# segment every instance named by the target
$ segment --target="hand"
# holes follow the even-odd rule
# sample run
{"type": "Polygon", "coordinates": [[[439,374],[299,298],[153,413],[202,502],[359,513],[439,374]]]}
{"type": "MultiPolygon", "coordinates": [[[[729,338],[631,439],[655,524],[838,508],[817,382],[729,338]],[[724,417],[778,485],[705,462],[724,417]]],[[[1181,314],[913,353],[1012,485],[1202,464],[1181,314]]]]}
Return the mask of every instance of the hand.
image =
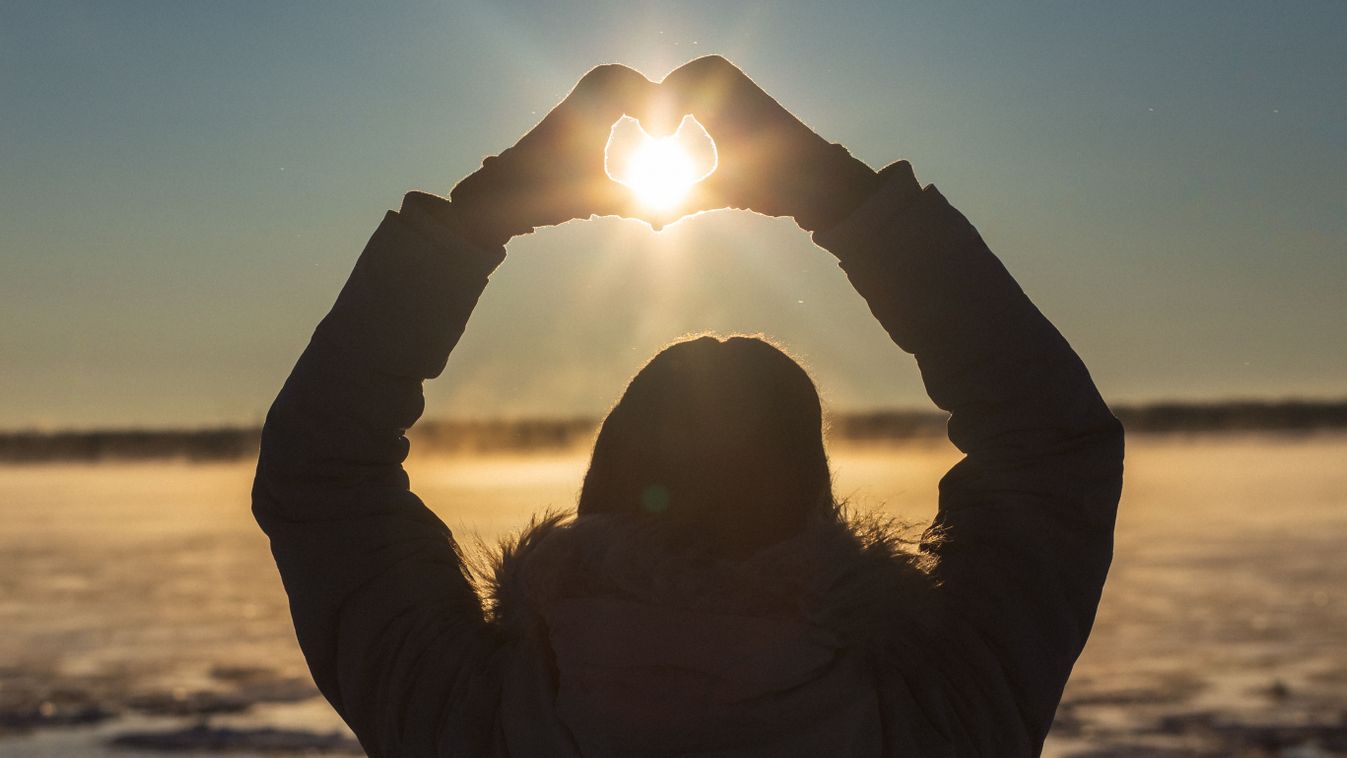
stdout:
{"type": "Polygon", "coordinates": [[[634,70],[620,65],[605,65],[594,68],[583,77],[569,95],[514,146],[484,161],[482,168],[459,183],[450,195],[456,221],[474,240],[487,245],[503,244],[512,236],[527,233],[538,227],[560,224],[573,219],[607,215],[639,216],[629,189],[607,178],[604,167],[604,148],[613,125],[623,114],[651,113],[659,86],[634,70]]]}
{"type": "Polygon", "coordinates": [[[691,61],[670,73],[659,85],[661,113],[691,114],[704,126],[716,144],[719,162],[715,172],[695,187],[677,215],[725,207],[751,210],[765,215],[793,217],[802,228],[811,231],[827,228],[841,220],[873,192],[879,182],[877,174],[838,145],[827,142],[774,100],[739,69],[721,56],[708,56],[691,61]]]}
{"type": "Polygon", "coordinates": [[[706,56],[674,70],[658,85],[628,67],[613,64],[598,67],[587,73],[567,97],[513,147],[485,161],[482,168],[459,183],[451,194],[455,221],[474,241],[494,246],[539,227],[597,215],[616,215],[643,219],[657,227],[698,211],[725,208],[747,209],[767,215],[792,217],[805,230],[823,229],[839,221],[873,191],[879,180],[876,173],[841,147],[823,140],[762,90],[739,69],[720,56],[706,56]],[[654,137],[672,133],[685,113],[695,116],[716,142],[719,163],[714,174],[695,186],[681,206],[660,214],[639,206],[627,188],[609,179],[604,170],[604,148],[614,123],[623,115],[635,116],[654,137]]]}

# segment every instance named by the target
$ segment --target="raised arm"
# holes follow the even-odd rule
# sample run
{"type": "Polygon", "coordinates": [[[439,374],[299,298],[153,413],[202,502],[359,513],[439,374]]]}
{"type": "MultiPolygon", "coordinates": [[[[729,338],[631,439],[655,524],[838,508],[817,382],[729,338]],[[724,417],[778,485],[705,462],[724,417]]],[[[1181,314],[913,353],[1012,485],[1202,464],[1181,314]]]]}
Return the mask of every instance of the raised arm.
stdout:
{"type": "Polygon", "coordinates": [[[941,536],[930,547],[938,558],[939,587],[927,638],[944,647],[931,653],[945,681],[958,691],[953,727],[992,754],[1033,754],[1041,748],[1068,675],[1088,636],[1111,558],[1113,526],[1122,483],[1123,431],[1102,401],[1080,359],[1020,289],[967,221],[933,187],[919,188],[906,161],[884,170],[882,189],[843,224],[815,235],[815,241],[837,255],[854,286],[898,345],[916,356],[929,396],[950,414],[949,437],[967,456],[941,480],[939,512],[932,528],[941,536]]]}
{"type": "MultiPolygon", "coordinates": [[[[268,414],[253,492],[253,512],[268,536],[289,598],[297,635],[318,687],[356,733],[370,756],[401,755],[401,746],[436,744],[440,727],[454,728],[438,715],[446,702],[465,702],[477,681],[492,678],[486,668],[492,646],[477,596],[465,578],[450,530],[413,495],[401,464],[409,448],[404,433],[423,411],[422,380],[439,375],[488,278],[505,253],[454,241],[452,231],[410,209],[388,215],[371,238],[329,315],[322,321],[268,414]]],[[[459,721],[462,731],[477,728],[459,721]]]]}
{"type": "Polygon", "coordinates": [[[939,587],[914,648],[922,671],[910,671],[941,734],[993,756],[1037,753],[1050,725],[1067,676],[1088,635],[1109,563],[1122,473],[1122,430],[1099,396],[1083,364],[1052,325],[1036,309],[971,226],[933,187],[920,188],[905,161],[878,174],[811,131],[723,58],[711,57],[688,63],[663,81],[715,137],[722,164],[693,201],[699,208],[736,207],[792,218],[839,258],[850,279],[897,344],[916,356],[929,394],[938,406],[951,412],[949,437],[968,456],[943,478],[931,549],[938,558],[939,587]]]}
{"type": "Polygon", "coordinates": [[[442,371],[510,237],[538,227],[615,210],[626,194],[604,176],[602,150],[610,125],[624,112],[621,100],[652,84],[629,69],[603,67],[588,74],[565,101],[518,143],[455,188],[452,202],[421,193],[408,194],[400,212],[389,213],[370,240],[330,313],[323,319],[268,414],[253,493],[254,514],[267,534],[288,595],[298,639],[320,690],[352,728],[370,756],[488,755],[503,735],[496,732],[501,683],[499,647],[465,574],[451,532],[411,491],[402,463],[409,449],[405,433],[423,410],[422,382],[442,371]]]}

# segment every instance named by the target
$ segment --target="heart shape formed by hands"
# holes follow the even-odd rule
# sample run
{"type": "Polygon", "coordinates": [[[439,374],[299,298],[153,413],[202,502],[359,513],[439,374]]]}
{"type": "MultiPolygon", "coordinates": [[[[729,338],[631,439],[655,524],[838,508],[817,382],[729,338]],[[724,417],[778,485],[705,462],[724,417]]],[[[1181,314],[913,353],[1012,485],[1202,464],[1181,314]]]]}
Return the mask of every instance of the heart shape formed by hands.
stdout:
{"type": "Polygon", "coordinates": [[[691,115],[684,116],[673,134],[657,138],[646,132],[637,119],[624,114],[612,126],[604,152],[604,171],[610,179],[630,188],[640,206],[657,211],[668,211],[681,203],[694,186],[714,173],[718,164],[718,155],[715,142],[703,126],[691,115]]]}
{"type": "Polygon", "coordinates": [[[584,76],[568,96],[514,146],[484,161],[481,169],[457,184],[450,196],[467,234],[484,245],[497,245],[538,228],[596,216],[619,216],[642,219],[656,229],[692,215],[722,208],[744,209],[768,216],[788,216],[810,232],[834,223],[872,191],[879,177],[840,146],[822,139],[725,58],[710,55],[681,65],[657,84],[631,68],[615,64],[599,65],[584,76]]]}

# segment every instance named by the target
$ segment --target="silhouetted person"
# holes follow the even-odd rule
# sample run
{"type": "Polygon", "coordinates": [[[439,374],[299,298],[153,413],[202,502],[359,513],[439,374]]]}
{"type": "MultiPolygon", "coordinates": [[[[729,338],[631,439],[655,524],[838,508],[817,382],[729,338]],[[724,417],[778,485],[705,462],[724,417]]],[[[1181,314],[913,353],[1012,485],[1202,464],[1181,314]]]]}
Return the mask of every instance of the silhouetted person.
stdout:
{"type": "Polygon", "coordinates": [[[330,314],[321,324],[267,417],[253,509],[268,535],[290,599],[298,637],[318,685],[372,756],[843,756],[1031,755],[1040,750],[1068,675],[1087,638],[1107,570],[1122,473],[1122,433],[1069,345],[1035,308],[968,223],[933,187],[920,188],[905,161],[875,173],[801,124],[730,64],[715,56],[686,64],[657,85],[621,66],[597,68],[535,129],[456,188],[449,201],[414,192],[377,229],[330,314]],[[798,364],[755,338],[701,338],[668,347],[640,371],[602,426],[573,521],[552,516],[534,524],[496,566],[484,599],[474,590],[450,532],[407,487],[405,431],[423,412],[422,381],[440,374],[510,236],[592,214],[640,215],[625,189],[604,178],[601,153],[610,125],[625,112],[663,130],[690,111],[716,139],[721,164],[683,211],[733,206],[793,218],[833,255],[897,345],[916,356],[931,399],[951,413],[949,436],[966,455],[941,481],[938,517],[918,552],[879,525],[850,523],[834,505],[816,389],[798,364]]]}

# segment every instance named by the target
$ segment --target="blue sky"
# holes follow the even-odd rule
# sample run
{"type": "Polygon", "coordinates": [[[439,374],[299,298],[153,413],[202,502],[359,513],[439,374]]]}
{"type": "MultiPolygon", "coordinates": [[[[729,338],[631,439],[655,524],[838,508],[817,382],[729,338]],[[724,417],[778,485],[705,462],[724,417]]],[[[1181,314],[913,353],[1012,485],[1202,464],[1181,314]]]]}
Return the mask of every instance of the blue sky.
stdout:
{"type": "MultiPolygon", "coordinates": [[[[1110,401],[1347,395],[1347,4],[1341,3],[705,3],[28,3],[0,7],[0,427],[203,424],[258,421],[382,214],[413,187],[442,193],[526,130],[593,64],[621,61],[657,78],[688,58],[714,51],[733,59],[804,120],[877,168],[904,157],[960,207],[1087,361],[1110,401]]],[[[635,221],[578,222],[519,239],[493,280],[443,378],[428,386],[431,416],[592,413],[607,409],[631,374],[665,342],[692,330],[764,332],[788,344],[809,366],[831,407],[918,406],[926,402],[912,361],[890,344],[830,258],[785,220],[721,212],[654,234],[635,221]]]]}

